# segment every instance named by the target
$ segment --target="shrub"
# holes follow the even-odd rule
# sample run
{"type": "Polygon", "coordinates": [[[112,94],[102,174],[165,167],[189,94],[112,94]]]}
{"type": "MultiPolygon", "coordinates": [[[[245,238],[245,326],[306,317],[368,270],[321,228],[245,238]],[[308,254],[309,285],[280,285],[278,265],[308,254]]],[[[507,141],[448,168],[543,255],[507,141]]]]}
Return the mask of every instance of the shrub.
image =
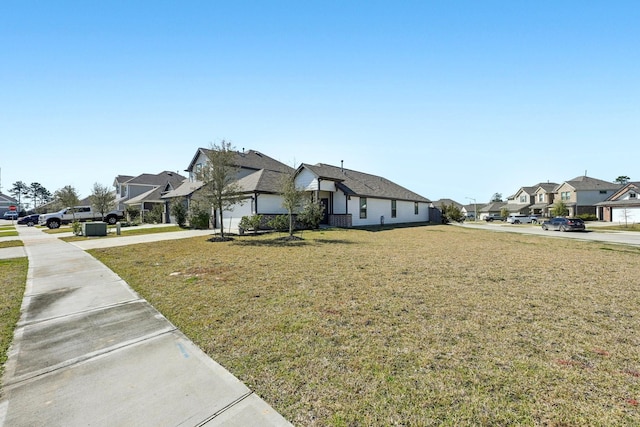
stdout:
{"type": "Polygon", "coordinates": [[[576,216],[584,221],[597,221],[598,217],[594,214],[587,213],[578,215],[576,216]]]}
{"type": "Polygon", "coordinates": [[[239,228],[246,230],[252,230],[256,234],[260,227],[262,220],[262,215],[253,215],[249,216],[243,216],[239,224],[239,228]]]}
{"type": "Polygon", "coordinates": [[[199,229],[208,229],[210,222],[210,214],[206,211],[199,208],[193,208],[191,214],[189,218],[189,222],[192,228],[199,229]]]}
{"type": "Polygon", "coordinates": [[[285,231],[289,229],[289,220],[288,215],[277,215],[270,220],[267,225],[272,228],[278,231],[285,231]]]}
{"type": "Polygon", "coordinates": [[[161,204],[154,204],[153,209],[148,212],[145,214],[144,218],[144,222],[147,223],[161,223],[163,222],[162,218],[164,211],[163,205],[161,204]]]}
{"type": "Polygon", "coordinates": [[[131,206],[127,206],[125,210],[128,221],[132,223],[137,223],[139,219],[140,215],[140,209],[137,207],[131,206]]]}
{"type": "Polygon", "coordinates": [[[82,226],[80,222],[76,220],[77,221],[73,221],[72,226],[72,230],[74,235],[79,236],[82,234],[82,226]]]}
{"type": "Polygon", "coordinates": [[[172,215],[173,215],[178,226],[185,227],[187,219],[187,210],[185,205],[183,201],[179,199],[174,199],[171,204],[170,211],[172,215]]]}
{"type": "Polygon", "coordinates": [[[297,219],[303,227],[311,229],[317,229],[324,216],[324,208],[323,204],[310,202],[306,204],[301,212],[297,215],[297,219]]]}

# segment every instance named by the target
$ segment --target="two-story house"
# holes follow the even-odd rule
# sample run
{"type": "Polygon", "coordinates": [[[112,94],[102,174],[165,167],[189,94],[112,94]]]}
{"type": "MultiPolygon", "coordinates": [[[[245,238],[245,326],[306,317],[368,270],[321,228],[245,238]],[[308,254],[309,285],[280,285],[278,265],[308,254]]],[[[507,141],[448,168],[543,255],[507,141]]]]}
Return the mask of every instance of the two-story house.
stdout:
{"type": "Polygon", "coordinates": [[[547,217],[549,216],[549,211],[554,202],[555,195],[554,191],[558,184],[556,183],[547,182],[547,183],[539,183],[534,192],[534,203],[529,207],[531,215],[537,215],[547,217]]]}
{"type": "Polygon", "coordinates": [[[137,176],[123,175],[118,175],[115,179],[113,184],[116,189],[116,209],[123,210],[130,206],[138,207],[142,213],[149,211],[157,204],[163,205],[162,195],[180,186],[187,179],[176,172],[164,171],[157,174],[145,173],[137,176]]]}
{"type": "Polygon", "coordinates": [[[562,201],[567,207],[569,211],[569,216],[575,216],[583,214],[589,214],[598,215],[596,205],[601,202],[605,201],[621,188],[622,185],[590,177],[584,175],[562,183],[554,189],[555,197],[555,201],[562,201]]]}
{"type": "Polygon", "coordinates": [[[627,225],[629,224],[640,223],[640,182],[629,182],[623,186],[606,200],[596,204],[598,219],[603,221],[614,222],[627,225]]]}

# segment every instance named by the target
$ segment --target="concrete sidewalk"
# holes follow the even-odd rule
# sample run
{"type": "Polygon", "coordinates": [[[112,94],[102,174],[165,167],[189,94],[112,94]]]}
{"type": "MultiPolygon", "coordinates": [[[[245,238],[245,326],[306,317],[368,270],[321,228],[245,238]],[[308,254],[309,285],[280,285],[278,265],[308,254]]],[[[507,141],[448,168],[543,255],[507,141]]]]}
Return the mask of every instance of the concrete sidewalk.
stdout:
{"type": "Polygon", "coordinates": [[[207,356],[149,304],[138,296],[119,276],[78,247],[64,242],[33,227],[19,229],[29,260],[27,284],[21,315],[3,377],[3,395],[0,401],[0,426],[223,426],[286,426],[290,424],[235,377],[207,356]]]}

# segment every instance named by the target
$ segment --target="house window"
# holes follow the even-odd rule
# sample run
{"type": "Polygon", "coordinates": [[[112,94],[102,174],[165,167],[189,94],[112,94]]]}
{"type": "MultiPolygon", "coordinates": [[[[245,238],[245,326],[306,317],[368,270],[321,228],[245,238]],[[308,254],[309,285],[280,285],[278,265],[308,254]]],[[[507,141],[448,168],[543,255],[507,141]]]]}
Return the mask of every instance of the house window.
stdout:
{"type": "Polygon", "coordinates": [[[561,192],[561,200],[565,201],[566,200],[570,200],[571,192],[567,191],[568,192],[561,192]]]}
{"type": "Polygon", "coordinates": [[[599,193],[602,194],[607,194],[607,191],[605,190],[600,190],[599,193]]]}
{"type": "Polygon", "coordinates": [[[419,204],[418,202],[414,202],[414,213],[415,215],[419,215],[419,204]]]}
{"type": "Polygon", "coordinates": [[[360,197],[360,218],[362,219],[366,219],[367,217],[367,201],[366,197],[360,197]]]}
{"type": "Polygon", "coordinates": [[[527,196],[525,195],[521,195],[520,197],[520,201],[521,203],[525,203],[528,201],[526,200],[527,196]]]}
{"type": "Polygon", "coordinates": [[[392,218],[396,218],[397,214],[397,201],[395,200],[391,200],[391,216],[392,218]]]}
{"type": "Polygon", "coordinates": [[[633,192],[629,194],[629,198],[632,199],[636,199],[637,195],[636,197],[636,193],[633,193],[633,192]]]}
{"type": "Polygon", "coordinates": [[[544,202],[544,195],[545,194],[542,193],[538,194],[538,202],[544,202]]]}

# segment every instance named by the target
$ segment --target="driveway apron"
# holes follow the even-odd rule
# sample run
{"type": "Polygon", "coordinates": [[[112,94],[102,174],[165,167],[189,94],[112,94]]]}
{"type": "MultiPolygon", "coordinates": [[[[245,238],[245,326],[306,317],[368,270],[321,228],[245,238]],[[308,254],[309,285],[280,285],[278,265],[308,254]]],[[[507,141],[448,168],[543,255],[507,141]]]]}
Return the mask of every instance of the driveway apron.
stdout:
{"type": "Polygon", "coordinates": [[[291,425],[286,420],[236,378],[205,354],[145,300],[141,298],[117,275],[83,250],[32,227],[23,227],[20,232],[29,261],[28,275],[21,316],[5,368],[2,397],[0,401],[0,426],[202,426],[291,425]]]}

